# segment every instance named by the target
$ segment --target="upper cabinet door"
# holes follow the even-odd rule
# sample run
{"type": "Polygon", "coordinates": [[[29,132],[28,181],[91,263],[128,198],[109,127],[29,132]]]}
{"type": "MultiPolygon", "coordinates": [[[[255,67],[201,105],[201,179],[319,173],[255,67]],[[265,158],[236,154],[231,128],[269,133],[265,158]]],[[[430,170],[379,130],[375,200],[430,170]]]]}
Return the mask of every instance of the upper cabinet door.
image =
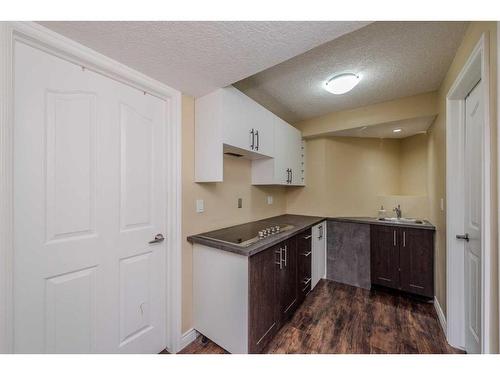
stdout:
{"type": "Polygon", "coordinates": [[[274,125],[276,116],[271,112],[254,102],[255,106],[252,106],[252,113],[249,117],[252,119],[251,126],[254,131],[255,143],[254,147],[256,152],[262,155],[273,157],[274,155],[274,125]]]}
{"type": "Polygon", "coordinates": [[[274,115],[263,107],[232,86],[222,89],[222,114],[221,118],[222,126],[223,142],[228,145],[249,151],[256,154],[272,157],[274,148],[273,135],[273,127],[274,115]]]}
{"type": "Polygon", "coordinates": [[[267,159],[254,160],[252,164],[252,184],[259,185],[304,185],[304,175],[302,172],[303,167],[302,160],[302,140],[300,131],[290,125],[280,118],[274,115],[274,151],[273,149],[274,158],[265,160],[267,159]]]}
{"type": "Polygon", "coordinates": [[[293,127],[291,127],[290,131],[289,144],[288,148],[290,164],[291,174],[291,185],[303,185],[302,174],[302,167],[301,163],[302,159],[302,140],[300,131],[293,127]]]}
{"type": "Polygon", "coordinates": [[[254,132],[252,126],[255,116],[253,108],[249,104],[249,98],[233,87],[222,89],[220,94],[221,106],[220,120],[222,128],[223,143],[232,146],[246,150],[254,151],[256,142],[254,132]]]}
{"type": "Polygon", "coordinates": [[[289,146],[290,138],[290,126],[280,118],[275,117],[274,132],[274,149],[275,153],[274,158],[274,179],[273,183],[286,185],[289,184],[290,178],[290,162],[289,164],[290,154],[289,146]]]}

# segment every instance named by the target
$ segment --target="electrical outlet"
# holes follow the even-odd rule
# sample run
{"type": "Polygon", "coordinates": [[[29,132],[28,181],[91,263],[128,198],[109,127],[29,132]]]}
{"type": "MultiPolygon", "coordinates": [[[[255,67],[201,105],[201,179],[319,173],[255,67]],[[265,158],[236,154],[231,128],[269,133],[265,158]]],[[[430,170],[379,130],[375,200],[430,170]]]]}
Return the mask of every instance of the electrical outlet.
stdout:
{"type": "Polygon", "coordinates": [[[273,203],[273,196],[267,196],[267,203],[268,205],[272,205],[273,203]]]}
{"type": "Polygon", "coordinates": [[[196,211],[197,213],[201,213],[204,212],[204,200],[200,199],[196,200],[196,211]]]}
{"type": "Polygon", "coordinates": [[[238,208],[242,208],[242,198],[238,198],[238,208]]]}

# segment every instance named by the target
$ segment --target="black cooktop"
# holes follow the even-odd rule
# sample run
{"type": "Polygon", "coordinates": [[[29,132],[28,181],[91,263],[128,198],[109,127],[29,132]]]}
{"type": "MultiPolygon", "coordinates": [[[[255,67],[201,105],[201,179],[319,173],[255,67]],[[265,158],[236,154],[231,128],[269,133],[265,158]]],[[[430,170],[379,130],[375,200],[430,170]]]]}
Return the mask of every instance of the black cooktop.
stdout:
{"type": "Polygon", "coordinates": [[[208,232],[199,235],[197,236],[220,241],[242,246],[248,246],[266,237],[275,233],[280,233],[294,228],[295,226],[284,223],[280,223],[263,220],[239,225],[208,232]],[[270,228],[276,228],[270,233],[266,233],[263,237],[262,232],[266,232],[270,228]]]}

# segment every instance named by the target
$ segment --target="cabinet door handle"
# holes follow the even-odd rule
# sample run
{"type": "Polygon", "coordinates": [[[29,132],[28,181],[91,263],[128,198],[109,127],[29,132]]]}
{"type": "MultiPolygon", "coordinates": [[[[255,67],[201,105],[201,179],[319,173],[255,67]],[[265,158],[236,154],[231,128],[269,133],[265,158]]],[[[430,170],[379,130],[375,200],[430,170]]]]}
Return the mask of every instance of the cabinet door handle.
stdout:
{"type": "Polygon", "coordinates": [[[287,245],[285,245],[284,250],[284,264],[286,268],[287,266],[287,245]]]}
{"type": "Polygon", "coordinates": [[[257,150],[258,152],[259,148],[260,139],[258,130],[257,131],[256,129],[255,134],[257,141],[255,146],[255,150],[257,150]]]}
{"type": "Polygon", "coordinates": [[[405,237],[406,232],[404,230],[403,233],[403,247],[406,247],[406,238],[405,240],[406,235],[405,237]]]}
{"type": "Polygon", "coordinates": [[[255,135],[254,130],[253,128],[250,132],[251,139],[250,143],[250,147],[253,151],[254,149],[254,137],[255,135]]]}
{"type": "Polygon", "coordinates": [[[293,181],[293,171],[294,170],[290,169],[290,185],[293,181]]]}
{"type": "Polygon", "coordinates": [[[302,256],[307,257],[311,255],[312,251],[309,251],[309,252],[301,254],[302,256]]]}
{"type": "Polygon", "coordinates": [[[279,265],[281,271],[282,267],[283,269],[282,262],[282,248],[280,248],[279,251],[275,251],[276,254],[279,254],[279,262],[275,262],[276,265],[279,265]]]}
{"type": "Polygon", "coordinates": [[[396,246],[396,230],[394,230],[393,233],[393,238],[394,246],[396,246]]]}
{"type": "Polygon", "coordinates": [[[311,238],[312,236],[313,235],[308,235],[302,238],[306,240],[307,240],[311,238]]]}

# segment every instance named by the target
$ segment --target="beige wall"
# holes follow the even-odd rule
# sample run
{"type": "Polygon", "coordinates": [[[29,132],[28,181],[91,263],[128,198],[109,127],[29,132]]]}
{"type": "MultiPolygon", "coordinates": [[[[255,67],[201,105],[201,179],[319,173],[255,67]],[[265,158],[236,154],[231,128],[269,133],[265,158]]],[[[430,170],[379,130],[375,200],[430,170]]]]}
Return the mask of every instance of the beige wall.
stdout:
{"type": "MultiPolygon", "coordinates": [[[[469,26],[462,42],[441,86],[438,92],[438,110],[439,114],[431,128],[429,139],[428,156],[429,164],[428,177],[428,186],[430,206],[430,218],[437,225],[436,240],[436,296],[446,315],[446,231],[445,212],[440,210],[439,200],[446,197],[446,149],[446,95],[468,58],[483,33],[488,33],[490,40],[490,86],[491,90],[490,115],[491,126],[493,131],[492,138],[493,161],[492,166],[492,175],[494,183],[492,187],[492,192],[496,192],[496,136],[497,132],[496,117],[497,78],[496,65],[497,50],[496,45],[496,22],[472,22],[469,26]]],[[[491,281],[493,288],[491,296],[492,301],[491,322],[492,328],[491,347],[498,352],[499,320],[498,299],[498,263],[497,230],[494,230],[492,238],[493,252],[492,266],[493,272],[491,281]]],[[[492,210],[495,216],[493,226],[497,229],[497,211],[496,194],[492,194],[495,199],[492,210]]]]}
{"type": "Polygon", "coordinates": [[[398,194],[399,190],[399,149],[400,145],[398,140],[383,140],[367,138],[333,137],[308,140],[306,144],[306,186],[302,188],[289,188],[287,195],[287,211],[291,213],[327,216],[374,216],[378,209],[378,196],[398,194]]]}
{"type": "Polygon", "coordinates": [[[404,195],[423,196],[427,196],[427,175],[428,171],[427,148],[428,138],[427,134],[421,134],[410,137],[402,138],[400,146],[400,194],[404,195]]]}
{"type": "Polygon", "coordinates": [[[184,239],[189,235],[282,214],[286,212],[285,187],[261,187],[251,186],[251,166],[250,161],[231,157],[224,157],[224,183],[207,183],[199,184],[194,182],[194,99],[183,95],[182,102],[182,230],[183,234],[182,259],[182,327],[183,333],[192,327],[192,245],[184,239]],[[195,199],[203,199],[205,203],[205,213],[195,213],[195,199]],[[273,205],[267,205],[267,195],[273,195],[273,205]],[[237,198],[243,198],[243,205],[241,209],[237,208],[237,198]]]}
{"type": "Polygon", "coordinates": [[[330,216],[376,216],[379,208],[382,204],[391,216],[390,210],[400,203],[404,215],[424,218],[428,217],[427,184],[427,135],[419,135],[402,139],[385,139],[342,137],[329,137],[309,139],[306,143],[306,188],[287,188],[287,212],[291,213],[330,216]]]}

